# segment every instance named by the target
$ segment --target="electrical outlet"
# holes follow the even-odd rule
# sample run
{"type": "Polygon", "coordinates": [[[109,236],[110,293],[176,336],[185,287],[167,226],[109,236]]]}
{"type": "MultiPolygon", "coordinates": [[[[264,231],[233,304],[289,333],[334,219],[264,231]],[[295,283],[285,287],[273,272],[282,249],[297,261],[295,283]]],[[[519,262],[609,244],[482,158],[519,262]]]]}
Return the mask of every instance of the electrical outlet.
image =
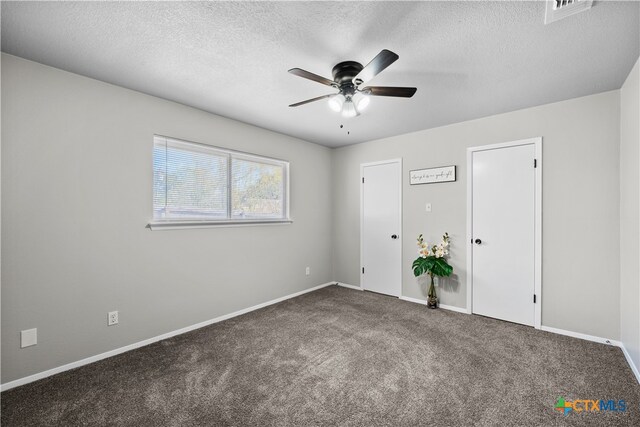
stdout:
{"type": "Polygon", "coordinates": [[[305,270],[306,276],[308,276],[310,275],[310,267],[306,267],[306,272],[305,270]]]}
{"type": "Polygon", "coordinates": [[[118,311],[113,311],[108,313],[108,326],[110,326],[118,324],[118,311]]]}

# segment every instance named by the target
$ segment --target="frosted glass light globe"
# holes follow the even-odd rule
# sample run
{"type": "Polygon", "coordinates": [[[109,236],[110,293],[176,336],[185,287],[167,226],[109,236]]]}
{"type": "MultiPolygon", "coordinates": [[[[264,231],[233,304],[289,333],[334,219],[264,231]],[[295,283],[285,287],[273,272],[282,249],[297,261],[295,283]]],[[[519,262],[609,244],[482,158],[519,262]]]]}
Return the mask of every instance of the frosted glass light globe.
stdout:
{"type": "Polygon", "coordinates": [[[360,113],[362,111],[369,105],[370,101],[370,97],[366,95],[359,93],[355,96],[354,96],[356,104],[357,109],[360,113]]]}
{"type": "Polygon", "coordinates": [[[339,94],[329,98],[328,104],[331,109],[336,112],[341,112],[343,105],[345,101],[345,97],[341,94],[339,94]]]}
{"type": "Polygon", "coordinates": [[[348,118],[354,117],[357,115],[357,111],[355,106],[352,100],[349,99],[344,102],[342,109],[342,115],[343,117],[348,118]]]}

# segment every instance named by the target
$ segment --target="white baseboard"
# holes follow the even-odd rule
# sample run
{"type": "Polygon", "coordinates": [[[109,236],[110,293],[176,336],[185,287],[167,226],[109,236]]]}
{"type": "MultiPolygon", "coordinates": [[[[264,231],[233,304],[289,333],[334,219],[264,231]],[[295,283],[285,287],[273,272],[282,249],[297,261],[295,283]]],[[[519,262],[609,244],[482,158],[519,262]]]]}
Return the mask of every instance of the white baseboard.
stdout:
{"type": "MultiPolygon", "coordinates": [[[[272,305],[334,284],[347,288],[358,290],[364,290],[360,287],[338,282],[329,282],[318,286],[278,298],[273,300],[240,310],[170,332],[109,351],[25,377],[5,383],[0,385],[0,391],[4,391],[48,377],[59,373],[95,362],[166,339],[216,323],[272,305]]],[[[599,337],[550,327],[542,326],[540,330],[567,336],[620,347],[639,384],[640,382],[640,372],[633,362],[622,342],[599,337]]],[[[440,308],[457,312],[467,314],[467,309],[439,304],[440,308]]],[[[410,302],[426,305],[426,300],[403,296],[398,299],[410,302]]]]}
{"type": "Polygon", "coordinates": [[[454,306],[447,305],[443,304],[439,304],[438,307],[443,309],[460,313],[464,314],[468,314],[467,309],[454,306]]]}
{"type": "Polygon", "coordinates": [[[400,296],[399,299],[402,300],[406,301],[423,305],[427,305],[427,301],[425,300],[409,297],[404,296],[400,296]]]}
{"type": "MultiPolygon", "coordinates": [[[[438,304],[438,307],[446,310],[467,314],[467,309],[454,306],[451,306],[442,304],[438,304]]],[[[428,304],[426,300],[409,297],[404,296],[400,296],[399,299],[406,301],[407,301],[424,305],[428,304]]]]}
{"type": "MultiPolygon", "coordinates": [[[[571,337],[618,347],[623,351],[624,356],[635,376],[636,380],[640,383],[640,372],[638,368],[634,363],[622,342],[615,340],[600,337],[561,329],[546,326],[542,325],[540,330],[548,332],[571,337]]],[[[466,308],[462,308],[440,304],[439,307],[440,308],[466,314],[470,314],[466,308]]],[[[427,304],[426,300],[403,296],[400,296],[399,299],[424,305],[427,304]]]]}
{"type": "Polygon", "coordinates": [[[594,336],[576,332],[560,329],[546,326],[542,325],[540,330],[557,334],[562,335],[568,336],[585,340],[604,344],[617,346],[621,347],[621,342],[605,338],[594,336]]]}
{"type": "Polygon", "coordinates": [[[620,342],[620,348],[621,348],[626,359],[636,378],[637,382],[640,383],[640,373],[638,369],[633,361],[626,348],[622,342],[620,342]]]}
{"type": "Polygon", "coordinates": [[[640,384],[640,372],[631,358],[626,348],[622,342],[615,340],[594,336],[561,329],[545,326],[541,326],[541,330],[553,333],[590,341],[619,347],[622,351],[628,364],[630,367],[638,383],[640,384]]]}
{"type": "Polygon", "coordinates": [[[30,383],[56,374],[92,363],[132,350],[166,339],[216,323],[290,299],[334,284],[337,282],[329,282],[324,284],[288,295],[263,303],[227,314],[170,332],[128,345],[80,360],[25,377],[5,383],[0,385],[0,391],[5,391],[15,387],[30,383]]]}
{"type": "MultiPolygon", "coordinates": [[[[634,363],[622,342],[615,340],[600,337],[561,329],[546,326],[542,325],[540,330],[561,335],[567,336],[608,345],[612,345],[621,348],[626,360],[630,367],[638,383],[640,384],[640,372],[634,363]]],[[[440,308],[457,312],[468,314],[467,309],[439,304],[440,308]]],[[[426,305],[426,300],[403,296],[400,296],[399,299],[419,304],[426,305]]]]}
{"type": "Polygon", "coordinates": [[[364,289],[360,287],[348,284],[339,282],[335,282],[338,286],[361,291],[364,289]]]}

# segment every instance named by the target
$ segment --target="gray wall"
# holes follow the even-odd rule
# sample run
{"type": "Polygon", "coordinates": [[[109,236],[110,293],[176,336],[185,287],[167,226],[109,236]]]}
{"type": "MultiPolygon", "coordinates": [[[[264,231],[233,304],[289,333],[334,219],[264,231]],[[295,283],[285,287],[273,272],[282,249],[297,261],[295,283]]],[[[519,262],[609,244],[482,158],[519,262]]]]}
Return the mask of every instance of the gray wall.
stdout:
{"type": "Polygon", "coordinates": [[[621,340],[636,366],[640,369],[640,209],[640,83],[640,74],[639,63],[637,62],[620,91],[620,126],[621,130],[620,139],[620,237],[620,266],[621,270],[620,285],[620,295],[621,299],[620,316],[621,325],[620,330],[621,340]]]}
{"type": "Polygon", "coordinates": [[[438,290],[442,303],[466,308],[466,148],[539,136],[543,137],[543,299],[542,323],[547,326],[614,339],[619,337],[619,131],[619,90],[595,95],[337,149],[333,153],[333,199],[334,203],[333,280],[359,286],[359,167],[360,163],[403,157],[403,296],[425,299],[426,293],[413,276],[410,266],[416,255],[415,237],[421,232],[432,241],[448,230],[452,238],[451,259],[457,278],[438,290]],[[408,182],[409,170],[443,165],[457,165],[457,182],[412,186],[408,182]],[[432,213],[425,213],[425,202],[432,202],[432,213]]]}
{"type": "Polygon", "coordinates": [[[410,265],[415,256],[415,235],[423,233],[432,240],[447,230],[452,236],[452,261],[457,276],[438,290],[443,303],[465,308],[466,147],[543,136],[543,325],[615,339],[621,337],[638,358],[638,316],[637,260],[625,245],[639,242],[623,239],[621,255],[620,230],[634,225],[625,219],[638,213],[638,64],[622,90],[610,92],[333,150],[213,115],[201,111],[2,54],[2,305],[2,379],[3,383],[222,315],[333,280],[359,285],[359,164],[401,156],[404,160],[403,295],[423,299],[426,293],[411,274],[410,265]],[[291,162],[292,225],[160,231],[145,228],[151,216],[151,146],[155,133],[286,159],[291,162]],[[450,164],[458,165],[457,182],[409,187],[408,170],[450,164]],[[39,343],[34,347],[19,349],[19,330],[38,327],[39,343]],[[106,312],[119,309],[120,325],[106,327],[106,312]],[[620,254],[623,264],[623,288],[620,293],[620,254]],[[423,212],[426,201],[433,204],[433,213],[423,212]],[[304,276],[304,267],[311,266],[312,276],[304,276]]]}
{"type": "Polygon", "coordinates": [[[2,378],[3,383],[331,281],[330,250],[331,226],[330,149],[213,115],[198,110],[2,54],[2,378]],[[154,133],[290,160],[292,225],[160,231],[145,228],[151,217],[152,137],[154,133]],[[38,346],[19,349],[19,330],[38,327],[38,346]],[[107,327],[107,311],[119,310],[120,325],[107,327]],[[305,277],[305,266],[311,266],[311,276],[305,277]]]}

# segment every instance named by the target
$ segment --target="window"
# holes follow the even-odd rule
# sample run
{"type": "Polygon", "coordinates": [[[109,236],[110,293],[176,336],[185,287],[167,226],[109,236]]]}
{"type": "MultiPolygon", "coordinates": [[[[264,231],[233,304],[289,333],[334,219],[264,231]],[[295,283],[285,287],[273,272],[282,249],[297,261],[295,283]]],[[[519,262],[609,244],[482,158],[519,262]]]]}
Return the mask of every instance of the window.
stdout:
{"type": "Polygon", "coordinates": [[[154,135],[153,158],[153,221],[150,227],[203,224],[288,222],[288,162],[154,135]]]}

